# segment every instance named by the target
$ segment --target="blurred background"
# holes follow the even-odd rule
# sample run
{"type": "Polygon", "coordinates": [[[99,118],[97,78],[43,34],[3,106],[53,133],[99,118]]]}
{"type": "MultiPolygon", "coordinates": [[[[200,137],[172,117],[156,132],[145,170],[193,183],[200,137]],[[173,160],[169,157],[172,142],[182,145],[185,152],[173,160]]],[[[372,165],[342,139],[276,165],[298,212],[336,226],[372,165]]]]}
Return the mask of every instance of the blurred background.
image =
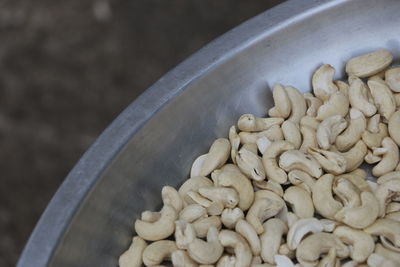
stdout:
{"type": "Polygon", "coordinates": [[[47,204],[69,171],[87,148],[110,122],[143,91],[174,66],[207,43],[238,24],[283,1],[281,0],[76,0],[0,0],[0,166],[1,174],[0,197],[0,266],[14,266],[29,235],[47,204]]]}

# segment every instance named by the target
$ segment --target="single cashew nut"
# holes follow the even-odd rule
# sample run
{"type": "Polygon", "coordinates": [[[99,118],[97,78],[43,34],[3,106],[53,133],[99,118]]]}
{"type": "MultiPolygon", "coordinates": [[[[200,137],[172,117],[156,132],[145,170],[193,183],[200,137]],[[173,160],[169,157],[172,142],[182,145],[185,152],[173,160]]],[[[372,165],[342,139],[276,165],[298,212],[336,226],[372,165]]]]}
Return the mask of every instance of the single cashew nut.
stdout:
{"type": "Polygon", "coordinates": [[[177,220],[179,221],[175,221],[175,236],[176,246],[180,249],[187,249],[188,245],[196,238],[196,233],[194,228],[192,224],[185,222],[187,221],[177,220]]]}
{"type": "Polygon", "coordinates": [[[285,88],[282,85],[278,84],[274,86],[272,94],[274,100],[275,106],[276,107],[271,108],[268,113],[270,117],[278,117],[285,118],[289,117],[289,116],[291,112],[291,103],[288,95],[285,88]]]}
{"type": "Polygon", "coordinates": [[[327,172],[337,175],[345,172],[347,167],[347,162],[345,158],[341,155],[337,153],[331,151],[323,150],[312,147],[308,149],[308,153],[316,159],[323,169],[327,172]]]}
{"type": "Polygon", "coordinates": [[[201,167],[200,176],[205,176],[209,175],[212,171],[221,167],[225,164],[228,159],[230,155],[231,147],[229,140],[225,138],[220,138],[216,140],[215,140],[211,146],[209,151],[201,167]]]}
{"type": "Polygon", "coordinates": [[[382,236],[386,238],[392,242],[396,247],[400,247],[400,222],[394,220],[388,219],[382,218],[384,219],[379,219],[374,222],[373,224],[363,230],[367,233],[374,235],[382,236]]]}
{"type": "Polygon", "coordinates": [[[379,185],[375,193],[375,195],[378,201],[379,205],[379,216],[382,217],[385,215],[386,205],[391,202],[393,198],[399,196],[400,194],[400,179],[391,179],[379,185]]]}
{"type": "Polygon", "coordinates": [[[254,228],[258,234],[263,233],[264,229],[262,225],[264,221],[276,215],[283,207],[285,205],[283,200],[280,197],[279,200],[270,198],[260,198],[256,199],[246,215],[246,219],[254,228]]]}
{"type": "Polygon", "coordinates": [[[345,207],[356,207],[361,205],[361,197],[360,199],[361,190],[349,180],[345,178],[338,176],[334,181],[333,186],[333,190],[337,197],[341,200],[345,207]]]}
{"type": "Polygon", "coordinates": [[[319,107],[316,118],[319,120],[323,120],[329,117],[336,115],[340,115],[344,117],[348,114],[349,108],[349,104],[350,104],[348,95],[340,91],[336,91],[338,92],[333,93],[330,97],[324,104],[319,107]]]}
{"type": "Polygon", "coordinates": [[[243,237],[237,233],[233,231],[227,230],[222,230],[219,234],[219,239],[221,243],[224,247],[229,247],[234,249],[234,252],[236,259],[235,267],[250,266],[250,264],[252,260],[252,253],[250,248],[246,241],[243,237]]]}
{"type": "Polygon", "coordinates": [[[385,174],[394,170],[399,162],[399,149],[395,142],[389,137],[385,137],[382,141],[382,147],[387,149],[387,153],[386,153],[382,156],[382,160],[372,169],[372,172],[374,176],[381,176],[385,174]]]}
{"type": "Polygon", "coordinates": [[[400,92],[400,68],[392,68],[385,71],[385,80],[388,85],[393,92],[400,92]]]}
{"type": "Polygon", "coordinates": [[[265,152],[262,158],[263,165],[266,172],[267,178],[282,184],[286,183],[287,179],[287,173],[279,167],[277,162],[277,158],[283,153],[294,148],[293,144],[286,141],[276,141],[270,145],[265,152]]]}
{"type": "Polygon", "coordinates": [[[324,229],[323,225],[320,221],[315,218],[306,218],[304,219],[300,219],[297,221],[291,226],[287,235],[287,242],[289,249],[295,250],[298,246],[301,241],[307,234],[312,233],[322,232],[324,229]]]}
{"type": "Polygon", "coordinates": [[[256,117],[255,115],[251,114],[244,114],[239,118],[238,122],[238,126],[239,130],[249,132],[258,132],[266,130],[272,126],[275,125],[279,125],[285,120],[282,118],[264,118],[256,117]]]}
{"type": "Polygon", "coordinates": [[[334,115],[334,116],[329,117],[322,121],[318,127],[316,135],[319,146],[323,149],[329,149],[330,147],[335,141],[337,137],[347,126],[347,122],[342,116],[338,115],[334,115]]]}
{"type": "Polygon", "coordinates": [[[217,267],[235,267],[236,262],[236,258],[235,256],[227,255],[223,255],[219,260],[216,266],[217,267]]]}
{"type": "Polygon", "coordinates": [[[310,93],[304,93],[303,95],[306,101],[307,106],[308,108],[306,112],[307,117],[308,116],[315,117],[317,116],[317,113],[320,107],[323,103],[320,99],[314,96],[310,93]]]}
{"type": "Polygon", "coordinates": [[[270,264],[275,264],[274,256],[278,254],[279,249],[283,235],[287,233],[288,229],[285,223],[279,219],[273,217],[263,224],[264,229],[263,233],[260,237],[261,243],[261,256],[264,261],[270,264]]]}
{"type": "Polygon", "coordinates": [[[261,181],[265,179],[266,176],[262,161],[262,160],[257,154],[250,151],[249,150],[242,147],[239,151],[236,157],[236,161],[238,166],[243,173],[248,177],[252,179],[257,181],[261,181]]]}
{"type": "Polygon", "coordinates": [[[390,65],[393,59],[391,52],[385,49],[381,49],[383,50],[379,50],[361,55],[353,58],[349,60],[346,64],[346,71],[350,77],[351,74],[361,78],[368,77],[378,73],[383,70],[390,65]]]}
{"type": "Polygon", "coordinates": [[[265,181],[265,180],[263,181],[253,181],[253,186],[257,189],[262,189],[269,190],[273,192],[282,197],[283,197],[283,190],[282,185],[272,180],[265,181]]]}
{"type": "Polygon", "coordinates": [[[286,202],[288,202],[291,206],[294,213],[300,218],[308,218],[313,217],[314,213],[314,207],[312,199],[309,192],[297,186],[292,186],[287,189],[286,190],[283,197],[286,202]]]}
{"type": "Polygon", "coordinates": [[[301,170],[307,173],[316,178],[320,177],[322,174],[322,168],[320,164],[312,157],[308,154],[299,150],[289,150],[281,154],[279,161],[279,166],[284,170],[288,172],[295,170],[301,170]]]}
{"type": "Polygon", "coordinates": [[[366,128],[366,119],[363,113],[356,109],[352,108],[350,111],[350,122],[347,128],[345,129],[343,133],[337,136],[335,144],[337,148],[341,151],[347,151],[353,146],[360,140],[362,135],[366,128]]]}
{"type": "Polygon", "coordinates": [[[222,254],[224,249],[219,240],[218,235],[218,231],[216,227],[213,226],[208,229],[207,236],[207,242],[201,239],[197,238],[195,239],[188,245],[187,250],[191,258],[198,263],[203,264],[213,264],[218,261],[222,254]]]}
{"type": "Polygon", "coordinates": [[[368,151],[367,147],[363,141],[359,140],[351,149],[346,152],[339,152],[336,148],[332,146],[332,151],[333,151],[339,154],[345,158],[347,163],[346,164],[346,172],[348,172],[352,171],[356,169],[363,163],[365,155],[366,155],[368,151]]]}
{"type": "Polygon", "coordinates": [[[302,143],[302,139],[301,134],[299,127],[299,125],[289,120],[288,120],[284,122],[283,122],[282,126],[281,126],[285,140],[293,144],[295,148],[295,149],[299,149],[302,143]]]}
{"type": "MultiPolygon", "coordinates": [[[[382,246],[381,244],[377,243],[375,249],[374,253],[375,253],[393,261],[399,264],[400,262],[400,253],[393,251],[382,246]]],[[[379,266],[384,266],[382,265],[381,265],[379,266]]]]}
{"type": "Polygon", "coordinates": [[[306,102],[302,94],[295,88],[291,86],[286,86],[285,89],[287,93],[290,100],[291,106],[291,113],[288,119],[288,120],[292,121],[297,124],[299,123],[302,117],[306,115],[307,106],[306,102]]]}
{"type": "Polygon", "coordinates": [[[300,126],[300,131],[302,135],[303,139],[303,142],[300,148],[301,151],[305,152],[309,151],[307,150],[312,147],[317,148],[318,146],[316,131],[316,130],[308,126],[300,126]]]}
{"type": "Polygon", "coordinates": [[[305,172],[300,170],[293,170],[288,173],[288,177],[290,182],[294,185],[301,185],[301,184],[305,185],[306,190],[311,193],[311,191],[316,181],[312,176],[305,172]]]}
{"type": "MultiPolygon", "coordinates": [[[[383,123],[379,123],[378,125],[378,129],[379,129],[377,133],[373,133],[369,131],[365,131],[362,135],[362,139],[369,148],[371,149],[375,147],[379,147],[380,146],[383,139],[389,135],[388,131],[388,127],[387,125],[383,123]]],[[[394,116],[393,114],[392,117],[394,116]]]]}
{"type": "Polygon", "coordinates": [[[182,220],[187,222],[190,223],[202,217],[207,217],[207,210],[202,206],[198,204],[193,204],[186,206],[179,214],[179,220],[182,220]]]}
{"type": "Polygon", "coordinates": [[[147,244],[141,237],[137,236],[133,237],[132,242],[130,246],[119,258],[119,266],[124,267],[140,267],[142,264],[142,256],[143,252],[147,246],[147,244]]]}
{"type": "Polygon", "coordinates": [[[370,117],[376,113],[377,109],[370,99],[369,100],[370,92],[369,90],[362,80],[356,77],[350,75],[349,79],[350,83],[349,98],[350,103],[352,107],[357,109],[361,111],[366,117],[370,117]]]}
{"type": "Polygon", "coordinates": [[[178,249],[174,241],[166,240],[160,240],[155,242],[154,242],[147,246],[143,252],[143,261],[144,265],[149,266],[159,265],[160,264],[165,260],[170,258],[172,253],[178,249]]]}
{"type": "Polygon", "coordinates": [[[242,219],[237,222],[235,227],[235,231],[243,236],[249,244],[253,254],[254,256],[260,255],[261,249],[261,245],[260,240],[257,233],[252,225],[245,220],[242,219]]]}
{"type": "Polygon", "coordinates": [[[334,93],[338,91],[338,90],[337,86],[333,83],[333,77],[335,73],[335,69],[330,65],[329,64],[325,64],[316,70],[312,77],[312,84],[314,95],[323,101],[324,101],[328,100],[330,96],[334,93]]]}
{"type": "Polygon", "coordinates": [[[182,210],[183,206],[183,201],[180,195],[176,189],[170,186],[164,186],[161,192],[164,205],[169,205],[175,208],[176,212],[178,212],[178,213],[182,210]]]}
{"type": "Polygon", "coordinates": [[[325,174],[318,179],[314,185],[312,189],[312,197],[315,209],[320,214],[325,217],[329,219],[334,219],[335,214],[342,209],[343,205],[338,201],[333,198],[332,191],[332,186],[334,178],[333,174],[325,174]]]}
{"type": "Polygon", "coordinates": [[[387,120],[388,120],[396,110],[396,102],[392,92],[390,89],[382,79],[375,76],[369,79],[367,84],[370,89],[371,94],[374,101],[374,103],[377,108],[380,115],[387,120]]]}
{"type": "Polygon", "coordinates": [[[272,126],[266,130],[259,132],[241,132],[237,135],[239,135],[241,144],[252,143],[256,143],[258,139],[263,137],[267,138],[271,142],[279,140],[283,140],[283,134],[280,125],[274,125],[272,126]]]}
{"type": "Polygon", "coordinates": [[[374,115],[368,119],[367,130],[370,132],[375,134],[379,132],[379,125],[381,117],[379,113],[374,115]]]}

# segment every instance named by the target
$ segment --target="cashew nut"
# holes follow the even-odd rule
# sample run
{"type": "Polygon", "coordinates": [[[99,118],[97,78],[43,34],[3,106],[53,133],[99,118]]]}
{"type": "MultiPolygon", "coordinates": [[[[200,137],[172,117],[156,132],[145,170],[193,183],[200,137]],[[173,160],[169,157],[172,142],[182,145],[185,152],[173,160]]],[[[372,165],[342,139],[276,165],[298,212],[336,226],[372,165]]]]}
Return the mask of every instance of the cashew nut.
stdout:
{"type": "Polygon", "coordinates": [[[205,176],[209,175],[212,171],[219,168],[223,166],[229,157],[230,156],[231,146],[229,140],[225,138],[220,138],[215,140],[211,146],[209,151],[201,167],[200,176],[205,176]]]}
{"type": "Polygon", "coordinates": [[[280,125],[274,125],[264,131],[258,132],[241,132],[237,135],[239,135],[241,144],[252,143],[256,143],[258,139],[263,137],[267,138],[271,142],[279,140],[283,140],[283,134],[280,125]]]}
{"type": "Polygon", "coordinates": [[[333,93],[330,97],[324,104],[319,107],[316,118],[319,120],[323,120],[329,117],[336,115],[340,115],[344,117],[348,114],[349,108],[349,104],[350,104],[348,95],[340,91],[336,91],[338,92],[333,93]]]}
{"type": "Polygon", "coordinates": [[[383,123],[379,123],[378,126],[379,131],[377,133],[373,133],[369,131],[365,131],[362,135],[362,139],[369,148],[379,147],[380,146],[383,139],[389,135],[388,131],[388,127],[383,123]]]}
{"type": "Polygon", "coordinates": [[[369,117],[373,115],[377,112],[377,109],[374,104],[369,100],[370,92],[369,90],[362,80],[356,77],[350,75],[349,79],[350,83],[349,98],[350,103],[352,107],[357,109],[361,111],[367,117],[369,117]]]}
{"type": "Polygon", "coordinates": [[[199,188],[199,193],[203,196],[213,201],[219,202],[223,203],[224,207],[230,208],[234,208],[238,203],[239,202],[239,198],[238,194],[236,190],[232,188],[220,187],[211,186],[209,187],[203,187],[199,188]]]}
{"type": "Polygon", "coordinates": [[[256,199],[246,215],[246,219],[254,228],[258,234],[263,233],[264,229],[262,223],[266,220],[276,215],[283,207],[285,205],[283,200],[278,201],[274,199],[270,198],[260,198],[256,199]]]}
{"type": "Polygon", "coordinates": [[[203,238],[207,236],[207,233],[210,228],[210,227],[214,227],[218,229],[222,228],[221,227],[221,220],[219,216],[208,216],[210,217],[201,218],[193,222],[192,224],[195,230],[196,234],[198,238],[203,238]]]}
{"type": "Polygon", "coordinates": [[[236,128],[233,124],[229,130],[229,139],[231,147],[231,158],[234,164],[235,163],[236,165],[236,155],[237,155],[240,143],[240,137],[237,132],[236,129],[236,128]]]}
{"type": "Polygon", "coordinates": [[[333,77],[335,73],[335,69],[330,65],[329,64],[325,64],[316,70],[312,77],[312,84],[314,95],[323,101],[324,101],[328,100],[330,96],[334,93],[338,91],[338,90],[337,86],[333,83],[333,77]]]}
{"type": "Polygon", "coordinates": [[[388,129],[390,136],[396,143],[396,144],[400,146],[400,110],[397,110],[390,118],[388,124],[388,129]]]}
{"type": "Polygon", "coordinates": [[[337,137],[347,126],[347,122],[342,116],[338,115],[334,115],[323,120],[318,127],[316,135],[319,146],[323,149],[329,149],[330,147],[335,141],[337,137]]]}
{"type": "Polygon", "coordinates": [[[346,71],[350,77],[350,75],[354,75],[361,78],[369,77],[380,72],[390,65],[393,59],[393,57],[390,51],[383,49],[361,55],[353,58],[349,60],[346,64],[346,71]]]}
{"type": "Polygon", "coordinates": [[[276,84],[273,89],[273,90],[272,94],[275,105],[275,107],[271,108],[268,113],[270,117],[278,117],[285,118],[289,117],[289,116],[291,112],[291,103],[288,94],[283,86],[279,84],[276,84]]]}
{"type": "Polygon", "coordinates": [[[198,267],[198,264],[190,258],[187,252],[182,250],[177,250],[171,253],[171,259],[174,267],[198,267]]]}
{"type": "Polygon", "coordinates": [[[312,148],[312,147],[308,149],[308,153],[312,155],[315,158],[325,171],[336,175],[340,174],[345,172],[347,166],[347,162],[345,158],[341,155],[337,153],[330,151],[314,148],[312,148]]]}
{"type": "Polygon", "coordinates": [[[184,182],[179,189],[178,192],[185,203],[190,204],[195,204],[195,203],[188,195],[187,197],[187,193],[191,191],[196,192],[198,192],[198,189],[202,187],[213,186],[213,182],[209,179],[205,177],[199,176],[194,176],[196,177],[192,177],[184,182]]]}
{"type": "Polygon", "coordinates": [[[291,259],[288,257],[284,255],[280,255],[278,254],[274,256],[274,259],[276,263],[276,267],[293,267],[295,266],[291,259]]]}
{"type": "Polygon", "coordinates": [[[383,236],[392,242],[395,246],[400,247],[400,222],[394,220],[388,219],[382,218],[384,219],[379,219],[374,222],[373,224],[368,227],[364,229],[365,232],[373,235],[383,236]]]}
{"type": "Polygon", "coordinates": [[[243,236],[247,241],[252,251],[253,255],[260,255],[261,249],[261,245],[260,240],[256,231],[252,225],[245,220],[242,219],[237,222],[235,227],[235,231],[243,236]]]}
{"type": "Polygon", "coordinates": [[[317,116],[317,113],[320,107],[323,103],[320,99],[314,96],[310,93],[304,93],[303,95],[306,101],[307,106],[308,108],[306,112],[307,117],[308,116],[315,117],[317,116]]]}
{"type": "Polygon", "coordinates": [[[312,197],[315,209],[320,214],[325,217],[329,219],[334,219],[335,214],[342,209],[343,205],[338,201],[333,198],[332,191],[332,186],[334,178],[333,174],[325,174],[318,179],[314,185],[312,189],[312,197]]]}
{"type": "Polygon", "coordinates": [[[302,139],[301,134],[299,127],[299,125],[289,120],[283,122],[282,126],[281,126],[284,137],[285,140],[293,144],[295,148],[295,149],[299,149],[302,143],[302,139]]]}
{"type": "Polygon", "coordinates": [[[219,260],[216,266],[217,267],[235,267],[236,261],[236,257],[234,256],[227,255],[223,255],[219,260]]]}
{"type": "Polygon", "coordinates": [[[392,92],[382,79],[374,76],[369,79],[367,84],[370,89],[371,94],[374,101],[374,103],[377,108],[380,115],[387,120],[392,116],[396,109],[396,102],[392,92]]]}
{"type": "Polygon", "coordinates": [[[273,217],[263,224],[263,233],[260,237],[261,243],[261,256],[264,261],[270,264],[274,264],[275,262],[274,256],[278,254],[278,251],[281,243],[282,237],[288,230],[286,224],[279,219],[273,217]]]}
{"type": "Polygon", "coordinates": [[[400,68],[390,68],[392,69],[388,69],[385,73],[385,80],[388,85],[393,92],[400,92],[400,68]]]}
{"type": "Polygon", "coordinates": [[[291,206],[294,213],[300,218],[308,218],[313,217],[314,213],[314,207],[312,199],[309,192],[297,186],[292,186],[287,189],[286,190],[283,197],[286,202],[288,202],[291,206]]]}
{"type": "Polygon", "coordinates": [[[375,195],[378,201],[379,205],[379,216],[382,216],[381,217],[385,215],[386,206],[392,199],[400,194],[400,179],[391,179],[393,180],[388,180],[388,181],[379,185],[377,191],[376,189],[375,195]]]}
{"type": "Polygon", "coordinates": [[[322,174],[322,169],[319,163],[312,157],[304,152],[297,150],[289,150],[281,154],[279,161],[279,166],[284,170],[288,172],[295,170],[301,170],[307,173],[316,178],[319,178],[322,174]]]}
{"type": "Polygon", "coordinates": [[[361,194],[360,189],[349,180],[345,178],[341,177],[336,177],[333,184],[333,190],[337,197],[341,200],[345,207],[356,207],[361,205],[361,201],[360,194],[361,194]]]}
{"type": "Polygon", "coordinates": [[[143,252],[143,261],[144,265],[149,266],[159,265],[160,264],[165,260],[170,258],[172,253],[178,249],[174,241],[166,240],[161,240],[152,243],[145,248],[143,252]]]}
{"type": "Polygon", "coordinates": [[[252,253],[250,248],[245,239],[238,234],[238,233],[228,230],[222,230],[219,234],[219,239],[221,243],[224,247],[230,247],[234,249],[234,252],[236,259],[235,267],[250,266],[250,264],[252,260],[252,253]]]}
{"type": "Polygon", "coordinates": [[[339,152],[336,148],[332,146],[332,151],[333,151],[343,156],[346,160],[346,172],[349,172],[354,170],[358,168],[363,162],[364,158],[367,153],[368,150],[366,145],[365,144],[362,140],[359,140],[351,149],[346,152],[339,152]]]}
{"type": "Polygon", "coordinates": [[[183,201],[181,197],[176,189],[170,186],[164,186],[162,189],[161,193],[164,205],[169,205],[173,207],[178,213],[182,210],[183,206],[183,201]]]}
{"type": "Polygon", "coordinates": [[[316,132],[316,130],[310,127],[306,126],[300,126],[300,131],[302,135],[303,139],[303,142],[300,148],[300,150],[306,152],[311,147],[318,147],[317,137],[316,132]]]}
{"type": "Polygon", "coordinates": [[[368,119],[367,128],[368,131],[375,134],[379,132],[379,128],[380,118],[381,117],[379,113],[374,115],[368,119]]]}
{"type": "Polygon", "coordinates": [[[237,222],[242,219],[244,218],[244,214],[242,210],[239,208],[236,208],[232,209],[224,209],[224,210],[221,215],[221,220],[224,226],[228,228],[228,229],[232,229],[235,228],[237,222]]]}
{"type": "Polygon", "coordinates": [[[285,120],[282,118],[264,118],[256,117],[255,115],[251,114],[244,114],[239,118],[238,122],[238,126],[239,130],[249,132],[258,132],[266,130],[272,126],[275,125],[279,125],[285,120]]]}
{"type": "Polygon", "coordinates": [[[179,220],[175,222],[175,236],[176,246],[180,249],[187,249],[188,245],[196,238],[196,233],[194,228],[193,225],[185,221],[179,220]]]}
{"type": "Polygon", "coordinates": [[[122,267],[140,267],[142,264],[142,256],[143,252],[147,246],[147,244],[141,237],[137,236],[133,237],[132,242],[130,246],[119,258],[119,266],[122,267]]]}
{"type": "Polygon", "coordinates": [[[307,191],[311,193],[311,191],[314,185],[316,180],[307,173],[300,170],[293,170],[288,173],[288,177],[290,182],[294,185],[299,185],[297,186],[303,185],[302,188],[307,190],[307,191]]]}
{"type": "Polygon", "coordinates": [[[293,121],[293,122],[298,124],[303,116],[306,114],[307,107],[306,102],[302,94],[295,88],[291,86],[286,86],[285,89],[287,93],[290,100],[291,106],[291,113],[288,119],[288,120],[293,121]]]}
{"type": "Polygon", "coordinates": [[[394,170],[399,162],[399,149],[395,142],[389,137],[385,137],[382,141],[382,147],[387,149],[387,153],[384,154],[381,161],[372,169],[372,172],[374,176],[381,176],[385,174],[394,170]]]}
{"type": "Polygon", "coordinates": [[[186,206],[179,214],[179,220],[182,220],[190,223],[202,217],[206,217],[207,215],[207,210],[202,206],[198,204],[193,204],[186,206]]]}
{"type": "Polygon", "coordinates": [[[278,167],[277,158],[284,152],[289,150],[294,149],[294,146],[290,143],[286,141],[276,141],[270,145],[265,152],[262,158],[263,165],[266,172],[267,178],[275,181],[281,184],[286,183],[287,179],[287,175],[285,171],[278,167]]]}
{"type": "Polygon", "coordinates": [[[368,258],[367,263],[369,267],[379,267],[383,266],[388,267],[395,267],[397,266],[396,262],[395,262],[380,255],[375,253],[372,253],[368,258]]]}
{"type": "Polygon", "coordinates": [[[344,131],[343,133],[337,136],[335,144],[337,148],[341,151],[346,151],[349,149],[354,145],[360,140],[362,135],[366,128],[366,119],[363,113],[356,109],[352,108],[350,111],[350,122],[348,126],[344,131]]]}
{"type": "Polygon", "coordinates": [[[236,161],[238,166],[243,173],[250,178],[251,178],[257,181],[261,181],[265,179],[266,175],[265,172],[261,158],[256,154],[258,153],[254,153],[243,147],[239,150],[239,151],[236,157],[236,161]]]}
{"type": "Polygon", "coordinates": [[[301,241],[307,234],[312,233],[322,232],[324,229],[323,225],[320,221],[315,218],[307,218],[303,219],[300,219],[293,224],[289,229],[287,236],[287,244],[289,248],[293,250],[297,249],[298,246],[301,241]]]}

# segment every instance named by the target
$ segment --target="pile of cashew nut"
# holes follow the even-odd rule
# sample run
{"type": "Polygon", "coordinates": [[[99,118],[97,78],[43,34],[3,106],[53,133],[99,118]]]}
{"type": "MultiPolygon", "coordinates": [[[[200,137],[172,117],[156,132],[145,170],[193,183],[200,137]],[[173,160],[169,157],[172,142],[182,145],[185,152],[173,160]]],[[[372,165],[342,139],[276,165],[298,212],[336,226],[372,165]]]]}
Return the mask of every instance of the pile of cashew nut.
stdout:
{"type": "Polygon", "coordinates": [[[119,257],[120,267],[159,266],[167,261],[178,267],[204,267],[208,266],[227,267],[257,267],[362,266],[381,267],[400,266],[400,172],[399,155],[400,135],[400,68],[390,67],[394,58],[388,50],[379,50],[348,60],[345,69],[348,75],[348,81],[333,80],[335,70],[331,65],[325,64],[318,68],[312,76],[313,93],[301,93],[292,86],[275,85],[272,93],[275,104],[268,112],[269,117],[263,118],[250,114],[241,115],[236,125],[229,128],[229,138],[219,138],[212,143],[208,153],[200,156],[193,163],[189,177],[178,190],[165,185],[161,192],[164,205],[160,212],[144,211],[135,222],[135,236],[129,249],[119,257]]]}

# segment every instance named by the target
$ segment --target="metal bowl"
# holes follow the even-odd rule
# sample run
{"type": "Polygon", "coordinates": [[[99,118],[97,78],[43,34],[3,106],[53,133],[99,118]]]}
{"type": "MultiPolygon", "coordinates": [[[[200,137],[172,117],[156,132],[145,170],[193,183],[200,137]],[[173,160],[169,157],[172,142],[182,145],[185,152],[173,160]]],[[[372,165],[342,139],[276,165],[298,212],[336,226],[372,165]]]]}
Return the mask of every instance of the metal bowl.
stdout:
{"type": "Polygon", "coordinates": [[[273,106],[270,89],[273,84],[278,83],[295,86],[303,92],[310,90],[310,78],[313,71],[322,63],[329,63],[337,69],[336,78],[343,76],[343,65],[350,57],[379,48],[388,48],[396,55],[400,55],[400,0],[292,0],[267,11],[228,32],[199,51],[164,76],[129,106],[104,132],[86,153],[70,173],[51,201],[32,234],[18,263],[19,267],[54,266],[116,266],[118,257],[129,245],[133,231],[133,220],[145,209],[155,210],[161,206],[160,189],[165,183],[176,187],[187,178],[192,161],[201,153],[205,153],[213,138],[227,136],[228,129],[242,113],[265,114],[267,108],[273,106]]]}

